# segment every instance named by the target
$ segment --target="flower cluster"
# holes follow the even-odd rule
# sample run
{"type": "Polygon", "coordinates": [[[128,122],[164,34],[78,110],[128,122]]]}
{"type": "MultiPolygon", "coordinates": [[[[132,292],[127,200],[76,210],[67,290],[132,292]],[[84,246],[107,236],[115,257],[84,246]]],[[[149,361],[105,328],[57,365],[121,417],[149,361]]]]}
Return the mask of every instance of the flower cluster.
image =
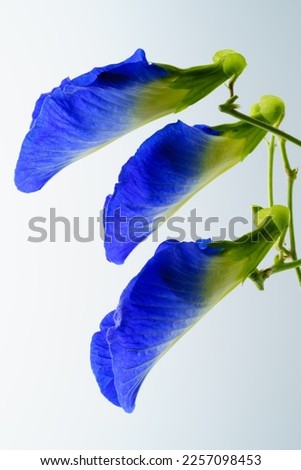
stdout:
{"type": "MultiPolygon", "coordinates": [[[[256,216],[257,229],[235,241],[214,243],[210,240],[176,242],[172,240],[161,243],[153,256],[125,288],[115,310],[104,317],[91,342],[91,365],[101,391],[106,398],[127,412],[133,411],[137,394],[145,376],[162,355],[210,309],[240,283],[253,274],[270,249],[286,232],[289,222],[289,210],[281,206],[273,206],[267,209],[258,209],[256,216]]],[[[200,100],[227,81],[232,94],[234,82],[247,65],[243,56],[231,50],[223,50],[215,54],[212,64],[183,69],[164,64],[148,63],[144,51],[139,49],[129,58],[121,63],[94,69],[74,79],[65,78],[60,85],[38,99],[33,114],[30,129],[24,139],[15,172],[15,184],[23,192],[37,191],[61,169],[142,125],[168,114],[178,112],[200,100]]],[[[154,223],[157,217],[164,216],[165,220],[173,214],[191,197],[218,176],[246,158],[254,150],[267,134],[267,126],[278,125],[284,114],[284,104],[278,97],[264,96],[252,107],[250,115],[259,125],[243,120],[234,123],[212,126],[201,124],[190,126],[181,121],[169,124],[148,138],[122,168],[113,192],[106,200],[104,210],[105,251],[108,260],[121,265],[136,246],[158,228],[154,223]],[[121,233],[115,234],[116,224],[112,223],[120,210],[126,221],[134,217],[141,217],[140,237],[134,237],[128,224],[122,224],[121,233]]]]}

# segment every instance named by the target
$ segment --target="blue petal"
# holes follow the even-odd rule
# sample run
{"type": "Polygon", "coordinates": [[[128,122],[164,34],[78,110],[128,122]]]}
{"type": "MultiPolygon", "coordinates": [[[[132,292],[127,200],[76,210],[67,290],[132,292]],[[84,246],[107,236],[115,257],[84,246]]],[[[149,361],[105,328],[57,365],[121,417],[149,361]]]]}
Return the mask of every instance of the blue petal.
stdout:
{"type": "Polygon", "coordinates": [[[108,329],[113,326],[114,326],[113,311],[104,318],[100,325],[100,331],[94,334],[91,344],[91,354],[90,358],[91,362],[91,366],[100,388],[102,392],[111,402],[117,406],[120,406],[114,382],[114,376],[112,368],[112,360],[111,355],[106,337],[108,329]]]}
{"type": "Polygon", "coordinates": [[[194,194],[221,173],[241,160],[244,146],[244,139],[227,139],[214,129],[204,125],[196,125],[192,127],[180,121],[163,128],[143,143],[135,155],[123,167],[113,195],[107,197],[104,209],[105,248],[107,259],[117,264],[121,264],[138,243],[145,239],[158,225],[159,217],[166,219],[194,194]]]}
{"type": "Polygon", "coordinates": [[[289,210],[281,205],[258,211],[256,222],[258,229],[241,237],[234,242],[228,241],[213,243],[208,240],[188,242],[167,241],[161,244],[154,255],[135,278],[131,281],[123,292],[116,310],[105,319],[101,326],[100,339],[92,342],[93,356],[92,363],[94,372],[103,394],[112,401],[112,388],[114,388],[114,399],[127,412],[133,411],[137,394],[146,376],[152,367],[169,348],[206,313],[253,272],[279,238],[287,229],[289,221],[289,210]],[[109,382],[111,389],[107,387],[109,382]]]}
{"type": "MultiPolygon", "coordinates": [[[[201,125],[189,126],[179,121],[177,123],[168,125],[144,142],[132,158],[123,167],[113,194],[107,197],[104,210],[105,246],[107,258],[117,264],[121,264],[138,243],[143,240],[192,196],[215,178],[241,161],[254,150],[266,135],[266,131],[243,121],[212,127],[201,125]]],[[[270,125],[276,124],[283,117],[284,105],[280,98],[268,95],[261,98],[251,109],[251,116],[270,125]]]]}
{"type": "Polygon", "coordinates": [[[154,64],[148,64],[143,50],[137,50],[135,54],[125,61],[118,64],[95,69],[72,80],[68,78],[62,81],[61,85],[50,92],[42,95],[36,104],[30,129],[24,140],[17,165],[15,176],[15,182],[20,191],[29,192],[38,190],[56,173],[71,162],[104,145],[145,122],[138,123],[134,112],[139,100],[139,93],[150,83],[168,75],[166,70],[154,64]]]}
{"type": "MultiPolygon", "coordinates": [[[[85,156],[130,131],[164,115],[184,109],[205,96],[218,86],[230,78],[224,67],[225,58],[221,58],[218,62],[210,65],[181,69],[167,65],[152,64],[147,61],[143,50],[139,49],[133,56],[121,63],[93,69],[89,72],[71,80],[67,78],[56,88],[40,97],[36,104],[30,129],[24,140],[15,172],[15,183],[20,191],[29,192],[38,190],[53,176],[64,167],[76,160],[85,156]]],[[[236,73],[234,68],[229,75],[236,73]]]]}
{"type": "MultiPolygon", "coordinates": [[[[204,293],[205,286],[204,281],[211,264],[211,259],[220,254],[220,249],[210,247],[207,242],[182,242],[168,241],[160,245],[155,255],[132,281],[124,291],[114,315],[114,321],[115,325],[107,330],[105,351],[109,348],[114,376],[114,383],[118,398],[118,403],[126,412],[133,412],[136,396],[143,381],[148,372],[164,352],[198,320],[210,307],[204,293]]],[[[94,360],[93,369],[103,394],[112,401],[111,391],[108,393],[103,385],[102,369],[97,367],[94,360]]],[[[96,342],[92,343],[94,357],[103,357],[103,341],[101,340],[98,354],[96,342]]]]}

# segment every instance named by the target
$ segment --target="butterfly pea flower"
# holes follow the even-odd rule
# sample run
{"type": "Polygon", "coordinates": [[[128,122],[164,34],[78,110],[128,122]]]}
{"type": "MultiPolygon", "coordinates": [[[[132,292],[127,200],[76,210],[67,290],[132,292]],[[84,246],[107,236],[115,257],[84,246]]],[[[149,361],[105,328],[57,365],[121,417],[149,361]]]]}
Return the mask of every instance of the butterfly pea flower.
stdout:
{"type": "Polygon", "coordinates": [[[174,240],[164,241],[137,276],[132,279],[121,295],[117,308],[104,317],[100,325],[100,331],[94,334],[91,344],[91,365],[102,394],[111,402],[129,412],[133,411],[137,394],[143,381],[153,366],[169,348],[225,296],[248,277],[256,268],[279,237],[287,228],[289,216],[288,209],[279,205],[265,210],[261,223],[257,229],[233,242],[229,241],[211,243],[209,239],[192,242],[179,242],[174,240]]]}
{"type": "MultiPolygon", "coordinates": [[[[266,131],[242,121],[213,127],[202,125],[191,126],[179,121],[168,125],[147,139],[123,167],[113,193],[106,198],[103,214],[104,243],[107,259],[117,264],[122,264],[133,249],[143,240],[158,228],[158,224],[168,219],[183,204],[196,193],[218,176],[241,161],[254,150],[266,135],[266,131]]],[[[279,98],[268,95],[263,97],[251,109],[251,116],[273,125],[283,117],[284,103],[279,98]]]]}
{"type": "Polygon", "coordinates": [[[185,69],[180,69],[169,65],[149,63],[142,49],[138,49],[131,57],[120,63],[94,69],[71,80],[67,78],[57,87],[50,92],[41,95],[34,109],[30,129],[23,142],[15,173],[15,183],[21,191],[32,192],[40,189],[50,178],[67,165],[85,156],[136,128],[170,113],[181,111],[204,97],[217,87],[229,79],[234,80],[242,71],[246,65],[245,59],[239,54],[230,50],[219,51],[213,58],[213,64],[185,69]]]}

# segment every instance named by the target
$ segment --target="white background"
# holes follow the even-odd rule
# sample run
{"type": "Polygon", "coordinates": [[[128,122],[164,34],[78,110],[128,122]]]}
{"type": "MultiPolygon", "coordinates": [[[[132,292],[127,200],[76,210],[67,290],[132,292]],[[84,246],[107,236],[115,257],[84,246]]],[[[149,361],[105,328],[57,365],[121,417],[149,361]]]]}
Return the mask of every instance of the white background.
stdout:
{"type": "MultiPolygon", "coordinates": [[[[95,67],[124,60],[139,47],[144,48],[150,61],[186,67],[209,62],[217,49],[232,48],[245,55],[249,65],[236,88],[244,112],[263,94],[277,94],[287,103],[287,117],[282,127],[301,138],[300,113],[301,100],[300,85],[300,28],[301,10],[298,0],[266,2],[179,0],[39,0],[13,1],[0,4],[1,76],[0,204],[1,210],[1,292],[0,359],[1,363],[0,442],[1,449],[243,449],[301,449],[301,425],[300,337],[301,329],[300,290],[293,272],[275,276],[267,282],[265,292],[259,292],[249,280],[220,303],[156,365],[141,388],[134,413],[128,415],[105,400],[100,394],[89,365],[90,338],[104,315],[116,307],[121,291],[156,249],[151,239],[139,246],[122,267],[106,263],[102,242],[96,237],[91,243],[64,242],[63,231],[58,231],[58,242],[29,243],[28,220],[36,216],[49,217],[49,209],[54,206],[58,214],[69,218],[80,217],[83,236],[89,217],[97,217],[107,194],[111,193],[121,166],[147,137],[166,123],[179,118],[190,124],[203,123],[214,125],[232,120],[218,112],[217,106],[227,98],[227,91],[223,86],[209,97],[177,116],[170,116],[136,131],[61,172],[39,192],[29,195],[19,193],[13,185],[13,173],[22,141],[28,129],[34,104],[40,93],[49,91],[67,76],[74,77],[95,67]]],[[[266,205],[266,147],[262,146],[241,165],[221,177],[189,202],[177,215],[186,216],[195,206],[202,217],[218,216],[225,227],[232,216],[250,217],[250,204],[266,205]]],[[[298,242],[301,251],[301,184],[299,180],[296,185],[296,209],[298,242]]],[[[277,203],[285,202],[285,175],[277,162],[277,203]]],[[[300,163],[301,149],[289,144],[288,148],[294,167],[300,163]]],[[[166,228],[161,228],[160,241],[169,235],[166,228]]]]}

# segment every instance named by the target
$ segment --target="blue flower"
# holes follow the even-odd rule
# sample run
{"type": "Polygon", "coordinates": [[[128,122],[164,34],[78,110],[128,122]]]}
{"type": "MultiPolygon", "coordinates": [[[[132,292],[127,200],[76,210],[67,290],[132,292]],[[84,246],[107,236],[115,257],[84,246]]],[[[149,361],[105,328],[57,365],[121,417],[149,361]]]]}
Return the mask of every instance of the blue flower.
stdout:
{"type": "MultiPolygon", "coordinates": [[[[213,127],[202,125],[189,126],[180,121],[163,128],[143,143],[134,156],[123,167],[113,194],[107,197],[104,208],[104,226],[106,255],[109,260],[120,265],[135,247],[151,233],[158,228],[158,223],[170,217],[185,202],[215,178],[241,161],[259,144],[267,132],[244,122],[213,127]]],[[[251,115],[262,121],[274,124],[284,112],[284,104],[278,97],[264,96],[252,109],[251,115]],[[267,118],[266,108],[270,111],[267,118]]]]}
{"type": "Polygon", "coordinates": [[[215,55],[213,64],[185,69],[181,69],[168,65],[149,63],[146,59],[144,51],[139,48],[133,56],[121,63],[93,69],[89,72],[71,80],[67,78],[56,88],[40,97],[36,104],[30,129],[24,140],[15,172],[15,183],[21,191],[32,192],[40,189],[50,178],[67,165],[78,159],[83,157],[134,129],[162,116],[179,111],[201,99],[218,86],[230,78],[237,77],[246,65],[244,58],[233,51],[221,51],[215,55]]]}
{"type": "Polygon", "coordinates": [[[210,241],[187,242],[167,241],[160,245],[155,254],[147,263],[140,272],[128,285],[123,292],[116,310],[108,314],[101,323],[100,330],[93,337],[91,347],[91,360],[92,368],[101,391],[107,399],[127,412],[133,411],[137,394],[141,385],[149,371],[165,352],[205,314],[219,301],[253,272],[282,232],[287,228],[289,216],[287,208],[275,205],[272,209],[262,210],[263,217],[257,214],[257,220],[263,219],[258,229],[233,242],[210,243],[210,241]]]}

